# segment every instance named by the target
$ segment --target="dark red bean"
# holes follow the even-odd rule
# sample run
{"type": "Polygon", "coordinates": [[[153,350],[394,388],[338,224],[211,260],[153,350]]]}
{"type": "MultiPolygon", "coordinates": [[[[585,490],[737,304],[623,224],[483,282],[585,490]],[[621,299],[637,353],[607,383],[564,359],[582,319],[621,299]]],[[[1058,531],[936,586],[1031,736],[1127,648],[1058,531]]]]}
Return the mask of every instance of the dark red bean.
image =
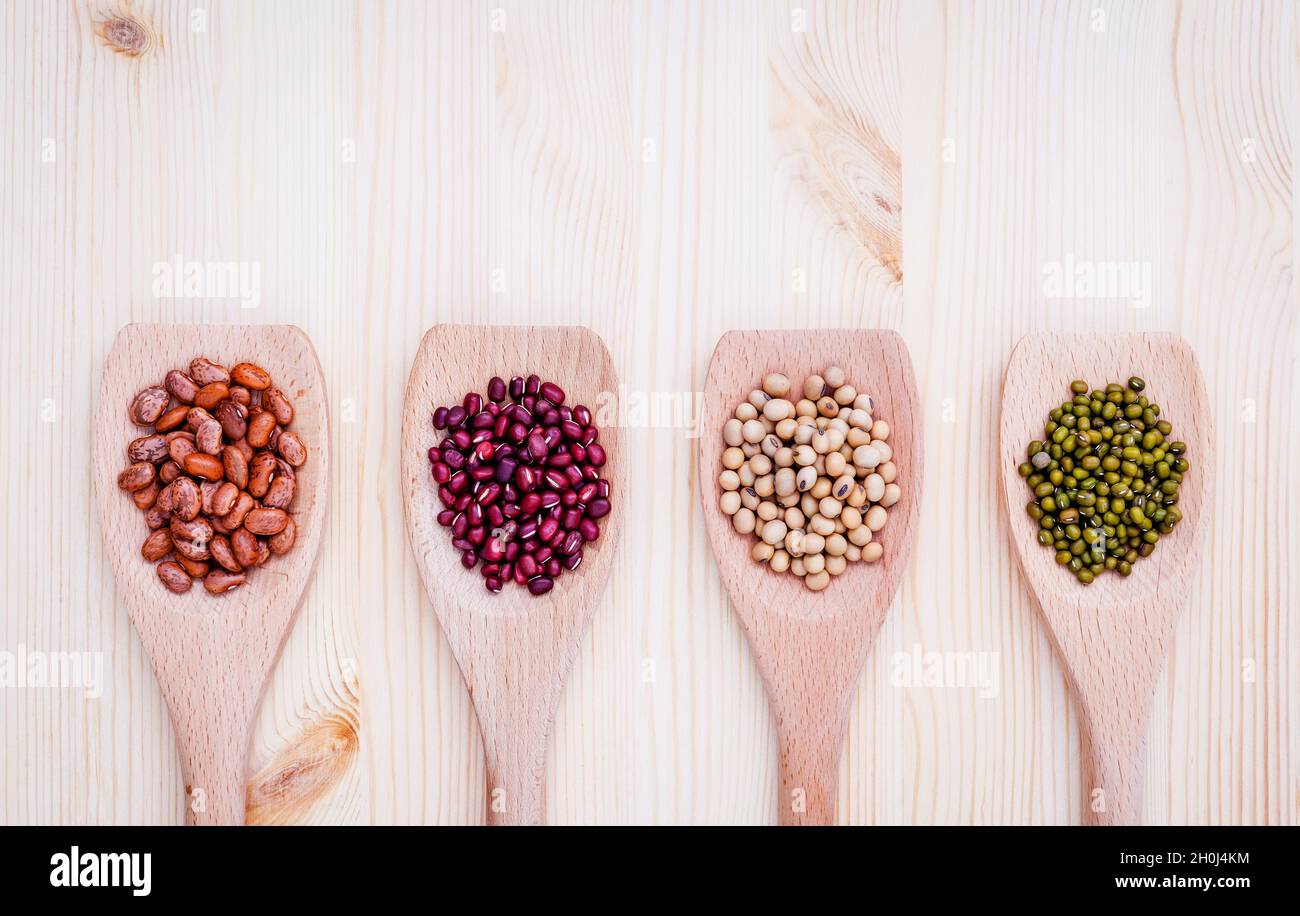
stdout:
{"type": "Polygon", "coordinates": [[[457,499],[455,494],[445,485],[438,488],[438,494],[440,499],[445,506],[451,507],[455,505],[457,499]]]}
{"type": "Polygon", "coordinates": [[[537,395],[540,389],[541,381],[539,377],[535,374],[531,374],[526,378],[525,389],[526,395],[537,395]]]}
{"type": "Polygon", "coordinates": [[[515,404],[510,409],[510,414],[513,421],[527,426],[532,424],[533,419],[531,412],[520,404],[515,404]]]}
{"type": "Polygon", "coordinates": [[[443,484],[449,481],[452,475],[452,470],[450,466],[444,462],[440,461],[436,461],[431,465],[432,478],[436,483],[443,484]]]}
{"type": "Polygon", "coordinates": [[[516,421],[509,429],[509,435],[512,440],[517,443],[523,443],[528,436],[529,432],[528,428],[521,422],[516,421]]]}
{"type": "Polygon", "coordinates": [[[548,545],[540,547],[536,551],[534,555],[535,561],[540,566],[545,564],[553,557],[553,548],[548,545]]]}
{"type": "Polygon", "coordinates": [[[578,490],[576,495],[579,502],[586,504],[598,496],[598,485],[593,482],[587,482],[578,490]]]}
{"type": "Polygon", "coordinates": [[[467,492],[456,497],[454,505],[457,511],[464,512],[473,502],[473,498],[472,494],[467,492]]]}
{"type": "Polygon", "coordinates": [[[468,507],[465,512],[465,516],[470,526],[475,527],[480,527],[483,523],[483,511],[481,506],[476,501],[468,507]]]}
{"type": "Polygon", "coordinates": [[[474,551],[472,549],[463,551],[461,557],[461,564],[467,569],[473,568],[477,563],[478,558],[474,551]]]}
{"type": "Polygon", "coordinates": [[[587,456],[589,463],[596,467],[602,467],[606,462],[607,458],[605,450],[602,445],[594,441],[587,446],[587,456]]]}
{"type": "Polygon", "coordinates": [[[469,485],[471,478],[465,471],[457,471],[452,475],[447,484],[448,489],[454,494],[459,494],[465,491],[469,485]]]}
{"type": "Polygon", "coordinates": [[[608,499],[611,492],[610,482],[607,480],[601,480],[596,482],[599,496],[608,499]]]}
{"type": "Polygon", "coordinates": [[[524,394],[525,384],[523,377],[519,376],[513,376],[510,380],[508,388],[509,396],[513,399],[517,400],[524,394]]]}
{"type": "Polygon", "coordinates": [[[599,527],[595,521],[588,517],[580,520],[577,530],[581,533],[584,541],[591,542],[599,539],[599,527]]]}
{"type": "Polygon", "coordinates": [[[550,541],[560,529],[560,523],[555,517],[548,517],[540,522],[538,529],[538,535],[542,541],[550,541]]]}
{"type": "Polygon", "coordinates": [[[507,389],[505,381],[499,377],[494,377],[489,381],[487,390],[489,399],[494,402],[500,402],[506,397],[507,389]]]}
{"type": "Polygon", "coordinates": [[[484,440],[478,443],[475,450],[475,453],[481,461],[490,461],[494,455],[495,451],[493,444],[489,441],[484,440]]]}
{"type": "Polygon", "coordinates": [[[433,418],[433,427],[440,430],[445,428],[447,424],[448,407],[439,407],[434,411],[433,418]]]}
{"type": "Polygon", "coordinates": [[[500,571],[500,564],[496,563],[485,563],[479,567],[481,575],[485,578],[498,575],[500,571]]]}
{"type": "Polygon", "coordinates": [[[561,560],[557,557],[552,557],[547,563],[545,569],[546,574],[553,578],[558,577],[562,572],[562,568],[561,560]]]}
{"type": "Polygon", "coordinates": [[[505,555],[505,550],[504,546],[499,538],[494,537],[488,539],[483,546],[481,553],[484,560],[490,562],[499,562],[505,555]]]}
{"type": "Polygon", "coordinates": [[[592,443],[596,442],[599,438],[599,432],[596,427],[592,426],[585,429],[580,443],[589,448],[592,443]]]}
{"type": "Polygon", "coordinates": [[[560,503],[560,497],[558,493],[552,490],[541,492],[542,506],[543,509],[550,509],[560,503]]]}
{"type": "Polygon", "coordinates": [[[485,431],[489,433],[494,429],[497,418],[489,411],[484,410],[474,415],[469,424],[471,429],[485,431]]]}
{"type": "Polygon", "coordinates": [[[583,435],[583,426],[572,420],[563,420],[560,426],[561,431],[565,438],[572,440],[577,440],[583,435]]]}
{"type": "Polygon", "coordinates": [[[473,443],[473,439],[470,431],[463,428],[456,429],[451,435],[450,439],[455,448],[463,452],[467,451],[473,443]]]}
{"type": "Polygon", "coordinates": [[[548,450],[556,448],[561,442],[563,438],[561,433],[557,427],[550,427],[545,430],[543,434],[547,444],[548,450]]]}
{"type": "Polygon", "coordinates": [[[515,485],[524,493],[528,493],[535,489],[538,478],[536,472],[531,468],[521,465],[515,473],[514,478],[515,485]]]}
{"type": "Polygon", "coordinates": [[[576,508],[571,508],[565,511],[561,519],[562,527],[567,530],[572,530],[577,528],[583,517],[582,511],[576,508]]]}
{"type": "Polygon", "coordinates": [[[504,412],[495,417],[493,428],[493,436],[497,439],[503,439],[510,425],[510,418],[504,412]]]}
{"type": "Polygon", "coordinates": [[[563,562],[563,566],[570,571],[576,570],[581,564],[583,558],[582,549],[579,550],[567,556],[563,562]]]}
{"type": "Polygon", "coordinates": [[[579,501],[577,494],[573,489],[563,491],[560,495],[560,505],[567,508],[570,508],[577,505],[579,501]]]}
{"type": "Polygon", "coordinates": [[[518,559],[517,566],[518,572],[528,578],[536,575],[538,568],[535,558],[529,554],[525,554],[518,559]]]}
{"type": "Polygon", "coordinates": [[[570,484],[569,479],[562,471],[555,469],[549,469],[544,472],[543,478],[549,488],[555,491],[568,488],[570,484]]]}
{"type": "Polygon", "coordinates": [[[563,403],[566,397],[566,393],[557,385],[547,381],[539,386],[539,394],[554,404],[558,405],[563,403]]]}
{"type": "Polygon", "coordinates": [[[467,535],[467,540],[475,547],[481,547],[487,539],[488,533],[486,527],[471,527],[467,535]]]}
{"type": "Polygon", "coordinates": [[[452,543],[453,547],[461,551],[472,550],[474,546],[467,538],[453,538],[452,543]]]}
{"type": "Polygon", "coordinates": [[[500,485],[493,482],[487,484],[480,489],[474,498],[479,504],[484,505],[494,502],[500,497],[502,489],[500,485]]]}
{"type": "Polygon", "coordinates": [[[572,418],[584,427],[590,426],[592,421],[592,416],[590,410],[584,405],[578,405],[573,408],[572,414],[572,418]]]}
{"type": "Polygon", "coordinates": [[[443,461],[446,465],[454,470],[462,468],[466,465],[466,460],[465,456],[454,448],[443,449],[442,457],[443,461]]]}
{"type": "Polygon", "coordinates": [[[584,539],[579,531],[573,530],[568,533],[559,550],[562,555],[567,556],[571,555],[581,548],[584,539]]]}
{"type": "Polygon", "coordinates": [[[534,595],[541,595],[550,591],[554,585],[553,581],[550,577],[538,575],[529,580],[527,586],[530,593],[534,595]]]}
{"type": "Polygon", "coordinates": [[[448,410],[445,418],[447,427],[454,429],[462,425],[470,414],[463,406],[454,406],[448,410]]]}
{"type": "Polygon", "coordinates": [[[507,562],[514,562],[519,558],[521,551],[520,545],[517,542],[511,541],[506,543],[504,557],[507,562]]]}
{"type": "Polygon", "coordinates": [[[496,577],[488,577],[485,581],[485,586],[489,592],[496,593],[500,592],[502,590],[503,584],[501,579],[496,577]]]}
{"type": "Polygon", "coordinates": [[[519,505],[522,512],[526,515],[532,515],[538,512],[542,507],[542,496],[535,492],[529,492],[524,495],[519,505]]]}
{"type": "Polygon", "coordinates": [[[489,504],[484,511],[484,514],[487,524],[495,528],[500,528],[505,524],[506,520],[502,507],[496,504],[489,504]]]}
{"type": "Polygon", "coordinates": [[[519,527],[517,532],[517,536],[520,540],[527,541],[533,539],[537,533],[539,524],[536,519],[531,519],[522,523],[519,527]]]}
{"type": "Polygon", "coordinates": [[[585,447],[579,443],[574,442],[569,447],[569,453],[571,457],[575,462],[584,463],[587,459],[587,451],[585,447]]]}
{"type": "Polygon", "coordinates": [[[567,451],[557,451],[549,456],[547,460],[548,465],[554,467],[563,468],[568,466],[573,463],[573,456],[567,451]]]}
{"type": "Polygon", "coordinates": [[[598,519],[608,515],[611,509],[611,505],[608,499],[602,497],[593,500],[588,504],[586,512],[588,517],[592,519],[598,519]]]}
{"type": "Polygon", "coordinates": [[[518,464],[511,458],[506,458],[501,460],[496,464],[494,478],[499,482],[503,484],[509,483],[515,474],[518,464]]]}
{"type": "Polygon", "coordinates": [[[453,509],[442,509],[437,515],[438,524],[444,527],[450,527],[453,523],[457,514],[453,509]]]}
{"type": "Polygon", "coordinates": [[[471,392],[466,394],[463,400],[462,405],[467,414],[471,416],[479,413],[483,408],[483,400],[481,395],[476,392],[471,392]]]}

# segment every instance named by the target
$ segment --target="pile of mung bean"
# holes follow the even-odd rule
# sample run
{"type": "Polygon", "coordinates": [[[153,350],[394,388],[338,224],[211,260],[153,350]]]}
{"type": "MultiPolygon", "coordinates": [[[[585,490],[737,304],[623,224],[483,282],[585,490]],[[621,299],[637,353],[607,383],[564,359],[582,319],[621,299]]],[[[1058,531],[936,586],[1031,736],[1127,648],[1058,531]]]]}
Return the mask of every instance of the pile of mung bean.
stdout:
{"type": "Polygon", "coordinates": [[[883,545],[873,537],[886,525],[888,509],[899,501],[901,494],[886,421],[873,418],[874,400],[846,383],[843,369],[831,366],[823,375],[809,375],[793,400],[791,380],[781,372],[767,375],[724,425],[720,507],[729,516],[737,533],[756,537],[751,555],[756,562],[767,564],[774,572],[798,575],[810,590],[821,591],[853,561],[876,562],[883,554],[883,545]]]}
{"type": "Polygon", "coordinates": [[[1182,518],[1178,505],[1181,483],[1189,469],[1185,443],[1171,438],[1172,425],[1160,417],[1161,407],[1144,396],[1145,380],[1132,376],[1125,386],[1114,382],[1094,391],[1083,379],[1071,382],[1072,397],[1050,413],[1042,440],[1032,440],[1018,469],[1034,496],[1025,509],[1038,525],[1038,543],[1055,551],[1057,563],[1068,568],[1085,586],[1107,569],[1128,577],[1138,559],[1151,555],[1162,535],[1170,533],[1182,518]]]}

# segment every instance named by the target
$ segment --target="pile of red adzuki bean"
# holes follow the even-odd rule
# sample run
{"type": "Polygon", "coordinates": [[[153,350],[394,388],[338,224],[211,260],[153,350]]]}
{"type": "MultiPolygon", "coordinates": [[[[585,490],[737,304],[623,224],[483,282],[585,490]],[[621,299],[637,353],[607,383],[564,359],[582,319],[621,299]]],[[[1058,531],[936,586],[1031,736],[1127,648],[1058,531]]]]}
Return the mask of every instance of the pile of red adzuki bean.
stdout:
{"type": "Polygon", "coordinates": [[[498,376],[489,381],[486,398],[474,391],[466,394],[460,406],[438,407],[433,416],[434,429],[445,430],[445,437],[427,453],[443,507],[436,517],[440,525],[449,528],[466,570],[479,566],[488,591],[496,593],[511,579],[535,596],[547,593],[561,573],[578,569],[585,545],[600,537],[598,521],[610,512],[610,483],[600,475],[607,458],[590,410],[584,405],[565,406],[566,393],[558,386],[534,375],[513,377],[508,384],[498,376]]]}

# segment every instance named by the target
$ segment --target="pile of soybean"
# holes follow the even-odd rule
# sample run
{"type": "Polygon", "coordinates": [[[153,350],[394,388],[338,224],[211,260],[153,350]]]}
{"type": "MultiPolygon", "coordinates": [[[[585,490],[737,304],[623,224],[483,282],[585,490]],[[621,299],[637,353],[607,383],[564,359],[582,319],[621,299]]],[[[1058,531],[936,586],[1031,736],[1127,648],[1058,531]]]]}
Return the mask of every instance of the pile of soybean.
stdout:
{"type": "Polygon", "coordinates": [[[1085,586],[1108,569],[1127,577],[1138,560],[1153,553],[1162,535],[1170,533],[1182,518],[1178,505],[1181,484],[1189,468],[1184,441],[1173,440],[1171,423],[1160,418],[1160,406],[1144,396],[1145,380],[1132,376],[1124,386],[1115,382],[1093,391],[1085,380],[1071,382],[1072,398],[1051,411],[1041,440],[1032,441],[1018,470],[1034,496],[1025,509],[1038,525],[1038,543],[1055,551],[1057,563],[1069,569],[1085,586]]]}

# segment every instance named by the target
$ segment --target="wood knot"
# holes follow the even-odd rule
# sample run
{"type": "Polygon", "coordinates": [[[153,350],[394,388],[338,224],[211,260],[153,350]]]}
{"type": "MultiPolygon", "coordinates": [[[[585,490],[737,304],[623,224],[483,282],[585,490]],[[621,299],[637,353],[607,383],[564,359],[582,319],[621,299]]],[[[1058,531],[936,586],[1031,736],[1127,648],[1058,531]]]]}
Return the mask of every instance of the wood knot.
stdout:
{"type": "Polygon", "coordinates": [[[128,14],[117,14],[96,24],[95,32],[110,50],[129,57],[137,58],[149,52],[154,46],[159,44],[151,30],[143,22],[128,14]]]}
{"type": "Polygon", "coordinates": [[[247,789],[246,821],[249,825],[300,823],[318,801],[329,795],[351,768],[359,749],[359,736],[354,722],[343,716],[335,716],[314,723],[305,730],[296,744],[282,752],[251,779],[247,789]]]}

